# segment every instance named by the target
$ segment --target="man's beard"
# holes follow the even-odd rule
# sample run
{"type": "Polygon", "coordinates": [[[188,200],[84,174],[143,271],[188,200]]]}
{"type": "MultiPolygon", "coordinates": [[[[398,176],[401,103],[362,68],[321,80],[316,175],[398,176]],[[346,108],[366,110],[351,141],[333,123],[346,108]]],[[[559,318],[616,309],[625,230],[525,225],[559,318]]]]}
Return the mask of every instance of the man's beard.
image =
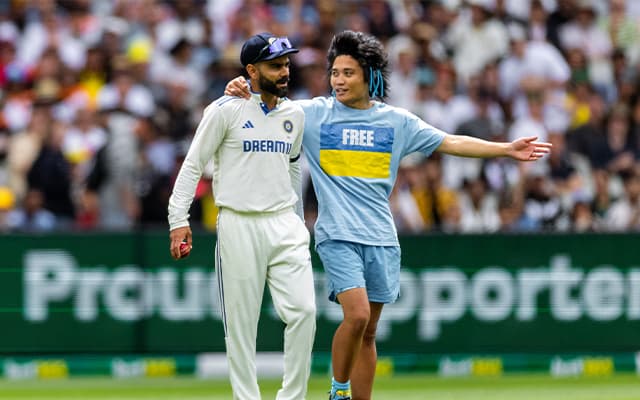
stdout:
{"type": "Polygon", "coordinates": [[[288,83],[288,77],[283,78],[275,82],[269,80],[265,78],[261,75],[259,78],[259,86],[261,90],[276,96],[279,97],[285,97],[288,92],[288,86],[280,88],[275,85],[282,83],[288,83]]]}

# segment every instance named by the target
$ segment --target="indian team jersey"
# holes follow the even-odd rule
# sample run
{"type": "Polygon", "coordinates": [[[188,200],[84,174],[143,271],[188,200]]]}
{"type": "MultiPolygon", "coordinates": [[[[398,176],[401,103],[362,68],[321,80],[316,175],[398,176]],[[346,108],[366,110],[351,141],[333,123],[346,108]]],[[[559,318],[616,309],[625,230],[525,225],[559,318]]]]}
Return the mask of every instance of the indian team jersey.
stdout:
{"type": "Polygon", "coordinates": [[[169,222],[172,229],[188,225],[188,211],[199,179],[207,163],[213,159],[213,192],[216,205],[240,212],[275,212],[294,206],[298,199],[292,185],[289,173],[290,159],[296,159],[300,153],[304,116],[300,106],[288,100],[280,99],[275,109],[268,111],[263,104],[259,94],[252,94],[249,100],[224,95],[212,103],[205,109],[203,117],[196,131],[195,136],[179,173],[169,205],[169,222]]]}
{"type": "Polygon", "coordinates": [[[377,246],[398,246],[397,235],[388,200],[397,176],[400,160],[407,154],[418,151],[428,156],[442,143],[445,133],[429,125],[408,111],[377,102],[371,108],[364,110],[350,108],[331,98],[318,97],[313,99],[296,101],[305,110],[305,123],[303,144],[319,206],[318,215],[315,227],[315,240],[317,244],[327,239],[348,241],[377,246]]]}

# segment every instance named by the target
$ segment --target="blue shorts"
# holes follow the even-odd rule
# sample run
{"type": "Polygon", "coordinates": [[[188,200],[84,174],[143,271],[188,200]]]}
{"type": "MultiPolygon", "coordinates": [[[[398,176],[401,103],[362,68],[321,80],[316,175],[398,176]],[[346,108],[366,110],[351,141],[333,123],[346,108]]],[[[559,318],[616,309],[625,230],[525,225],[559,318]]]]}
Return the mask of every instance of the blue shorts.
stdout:
{"type": "Polygon", "coordinates": [[[337,295],[347,290],[357,288],[366,288],[369,301],[379,303],[392,303],[396,301],[399,295],[400,253],[400,246],[373,246],[350,242],[342,241],[326,240],[317,245],[316,250],[323,264],[328,283],[329,300],[337,302],[337,295]]]}

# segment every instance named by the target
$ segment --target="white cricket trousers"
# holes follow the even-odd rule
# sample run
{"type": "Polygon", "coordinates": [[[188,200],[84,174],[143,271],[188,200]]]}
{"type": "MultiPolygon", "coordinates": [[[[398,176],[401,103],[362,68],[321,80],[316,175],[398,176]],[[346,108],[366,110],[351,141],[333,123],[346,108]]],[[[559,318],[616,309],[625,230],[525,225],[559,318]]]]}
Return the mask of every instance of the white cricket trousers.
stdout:
{"type": "Polygon", "coordinates": [[[311,355],[316,326],[315,311],[315,295],[309,247],[310,235],[303,222],[292,209],[271,213],[238,213],[223,207],[219,212],[216,251],[216,268],[230,377],[234,400],[261,400],[257,379],[255,359],[257,330],[265,283],[268,284],[274,307],[278,315],[286,325],[284,332],[284,374],[281,387],[276,396],[276,400],[305,400],[311,364],[311,355]]]}

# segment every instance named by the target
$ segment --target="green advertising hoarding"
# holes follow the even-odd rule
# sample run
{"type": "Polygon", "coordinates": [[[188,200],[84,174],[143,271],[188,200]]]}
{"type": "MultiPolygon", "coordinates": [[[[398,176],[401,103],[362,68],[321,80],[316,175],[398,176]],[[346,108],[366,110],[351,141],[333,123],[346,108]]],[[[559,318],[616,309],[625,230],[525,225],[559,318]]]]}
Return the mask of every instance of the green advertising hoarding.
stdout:
{"type": "MultiPolygon", "coordinates": [[[[506,353],[636,352],[640,347],[640,235],[589,235],[442,235],[401,237],[402,253],[401,296],[396,304],[385,307],[378,331],[379,351],[397,353],[506,353]]],[[[133,234],[89,234],[85,235],[1,236],[0,245],[3,256],[0,266],[0,354],[66,353],[185,353],[225,351],[212,264],[215,236],[196,233],[191,257],[176,263],[168,254],[168,235],[164,232],[142,232],[133,234]]],[[[314,351],[329,353],[332,333],[341,319],[340,308],[326,300],[325,280],[320,263],[314,253],[318,316],[318,327],[314,351]]],[[[282,325],[266,298],[259,328],[258,351],[282,350],[282,325]]]]}

